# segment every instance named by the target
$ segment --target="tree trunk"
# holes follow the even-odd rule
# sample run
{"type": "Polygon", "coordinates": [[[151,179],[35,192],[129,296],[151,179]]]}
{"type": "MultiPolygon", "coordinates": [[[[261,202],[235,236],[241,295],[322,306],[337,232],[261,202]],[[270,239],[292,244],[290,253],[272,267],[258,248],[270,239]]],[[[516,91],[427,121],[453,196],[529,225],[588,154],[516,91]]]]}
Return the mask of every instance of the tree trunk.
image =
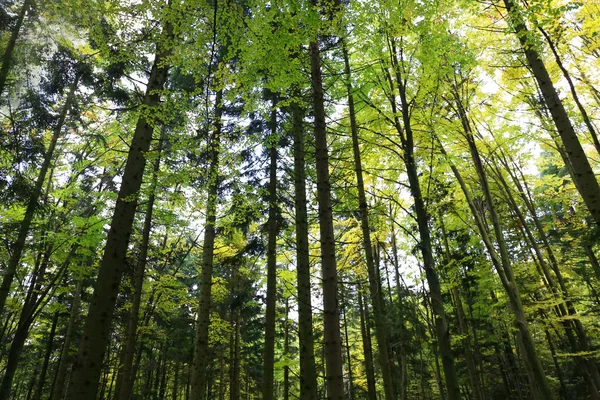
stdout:
{"type": "Polygon", "coordinates": [[[12,62],[13,55],[16,43],[25,17],[33,1],[34,0],[25,0],[18,14],[16,24],[11,33],[11,35],[3,56],[2,57],[2,65],[0,69],[0,97],[4,90],[12,62]]]}
{"type": "MultiPolygon", "coordinates": [[[[284,332],[284,357],[290,357],[289,350],[290,339],[289,326],[289,313],[290,309],[289,304],[289,297],[286,297],[285,302],[285,309],[284,332]]],[[[290,382],[289,378],[290,374],[290,369],[287,363],[284,367],[284,379],[283,400],[289,400],[290,388],[290,382]]]]}
{"type": "MultiPolygon", "coordinates": [[[[429,223],[430,218],[424,201],[420,186],[417,167],[414,153],[415,143],[411,123],[409,105],[407,101],[405,85],[401,75],[401,67],[398,63],[396,45],[392,40],[391,52],[396,78],[396,84],[401,103],[402,126],[397,116],[395,116],[396,129],[403,145],[404,155],[404,161],[409,182],[409,187],[414,203],[420,241],[419,246],[422,254],[425,273],[429,289],[433,312],[435,316],[436,337],[438,342],[449,400],[457,400],[461,398],[451,345],[448,321],[444,308],[443,299],[439,277],[435,268],[429,223]]],[[[393,110],[396,111],[396,102],[392,101],[393,110]]]]}
{"type": "Polygon", "coordinates": [[[323,319],[324,329],[323,342],[326,364],[325,382],[326,382],[327,399],[332,400],[344,399],[341,340],[337,286],[337,266],[331,197],[331,187],[330,180],[324,100],[319,46],[316,39],[309,44],[311,65],[311,78],[314,112],[315,151],[317,180],[317,193],[319,208],[319,217],[321,252],[323,299],[323,319]]]}
{"type": "Polygon", "coordinates": [[[298,103],[293,103],[292,110],[294,142],[293,146],[294,158],[295,221],[296,237],[296,254],[298,313],[298,324],[300,367],[300,400],[317,400],[317,388],[314,349],[314,341],[312,323],[312,314],[308,228],[305,163],[303,113],[298,103]]]}
{"type": "Polygon", "coordinates": [[[571,122],[554,86],[544,63],[535,47],[531,43],[531,35],[514,0],[503,0],[508,13],[509,20],[518,37],[532,72],[537,82],[543,97],[561,138],[568,157],[575,171],[574,178],[580,193],[595,223],[600,226],[600,187],[571,122]]]}
{"type": "Polygon", "coordinates": [[[150,237],[152,226],[152,221],[158,175],[160,167],[161,154],[166,136],[164,129],[157,150],[158,153],[154,162],[150,192],[149,197],[147,201],[142,235],[142,239],[139,250],[140,252],[133,273],[133,294],[126,335],[126,340],[124,344],[124,357],[121,372],[118,376],[116,387],[120,389],[117,395],[120,400],[130,400],[134,382],[133,367],[134,358],[137,342],[137,332],[145,271],[150,237]]]}
{"type": "Polygon", "coordinates": [[[2,315],[4,310],[5,304],[20,260],[34,215],[38,207],[38,203],[42,193],[42,188],[54,156],[55,149],[67,116],[70,110],[74,97],[74,93],[78,84],[78,78],[76,78],[70,88],[53,132],[49,146],[46,152],[33,190],[28,200],[27,207],[22,221],[19,228],[17,239],[13,245],[11,251],[12,251],[7,265],[3,272],[4,277],[0,286],[0,315],[2,315]]]}
{"type": "Polygon", "coordinates": [[[270,165],[269,170],[268,199],[269,206],[268,219],[267,278],[266,305],[266,313],[263,370],[264,368],[263,383],[263,400],[273,400],[274,392],[274,355],[275,347],[277,280],[276,248],[278,231],[277,212],[277,148],[276,144],[277,130],[277,119],[276,121],[277,110],[275,107],[275,97],[273,95],[271,115],[269,123],[271,132],[270,133],[271,138],[269,152],[270,165]]]}
{"type": "Polygon", "coordinates": [[[81,294],[83,287],[83,280],[81,277],[77,282],[73,299],[68,323],[63,345],[62,353],[58,367],[57,375],[52,398],[58,400],[62,400],[63,398],[67,373],[72,363],[73,363],[72,344],[73,339],[79,319],[81,303],[81,294]]]}
{"type": "Polygon", "coordinates": [[[504,235],[491,193],[486,173],[481,160],[464,107],[457,93],[454,93],[456,105],[475,168],[483,191],[500,254],[500,262],[497,269],[498,274],[506,292],[514,315],[514,324],[518,331],[519,342],[522,348],[530,377],[535,381],[529,382],[531,386],[537,388],[542,399],[552,399],[552,393],[544,372],[532,338],[522,304],[518,287],[516,283],[504,235]]]}
{"type": "Polygon", "coordinates": [[[238,307],[236,310],[232,310],[235,326],[233,332],[233,340],[231,352],[232,357],[231,358],[230,389],[230,400],[240,400],[240,353],[241,319],[240,310],[238,307]]]}
{"type": "Polygon", "coordinates": [[[206,392],[206,374],[208,359],[208,334],[210,319],[212,276],[214,249],[214,244],[216,232],[216,217],[219,183],[219,169],[220,139],[222,127],[222,118],[223,112],[222,99],[223,93],[220,89],[216,94],[215,103],[214,133],[210,145],[210,163],[208,175],[208,195],[202,262],[202,270],[200,278],[198,300],[198,313],[196,321],[196,328],[193,361],[191,388],[191,395],[194,400],[204,400],[206,392]]]}
{"type": "Polygon", "coordinates": [[[52,321],[51,329],[48,336],[48,340],[46,350],[44,357],[40,374],[37,387],[32,400],[40,400],[42,396],[42,392],[45,385],[46,378],[50,357],[54,348],[54,339],[56,331],[57,324],[59,319],[59,312],[55,312],[52,321]]]}
{"type": "Polygon", "coordinates": [[[344,335],[346,355],[346,361],[348,373],[348,390],[346,398],[353,400],[355,396],[354,394],[353,379],[351,356],[351,349],[349,343],[348,326],[347,315],[347,309],[348,305],[344,296],[344,292],[342,288],[341,295],[343,324],[344,328],[344,335]]]}
{"type": "MultiPolygon", "coordinates": [[[[139,116],[128,156],[113,216],[90,305],[76,364],[67,396],[67,400],[94,399],[98,388],[102,364],[111,329],[114,309],[123,273],[126,267],[126,257],[136,210],[138,194],[142,183],[146,159],[144,155],[149,149],[154,127],[145,117],[139,116]]],[[[161,96],[156,92],[162,89],[167,77],[169,67],[166,60],[171,52],[167,49],[163,49],[158,45],[143,104],[151,108],[158,106],[161,96]]],[[[170,41],[173,37],[171,24],[166,24],[164,34],[170,41]]]]}
{"type": "Polygon", "coordinates": [[[360,315],[361,333],[365,366],[365,373],[367,381],[367,400],[377,400],[377,393],[376,391],[372,351],[369,330],[368,314],[366,308],[368,307],[365,303],[363,306],[363,300],[361,290],[359,287],[358,294],[359,309],[360,315]]]}
{"type": "Polygon", "coordinates": [[[180,363],[176,361],[174,364],[174,375],[172,393],[172,400],[178,400],[179,388],[179,372],[180,374],[179,367],[180,363]]]}
{"type": "Polygon", "coordinates": [[[571,94],[581,114],[585,124],[588,129],[591,138],[595,148],[600,156],[600,142],[598,138],[598,135],[588,114],[585,108],[581,102],[570,74],[565,67],[553,41],[545,30],[539,25],[538,29],[545,38],[554,56],[556,62],[569,86],[571,94]]]}
{"type": "Polygon", "coordinates": [[[391,369],[391,361],[389,357],[385,321],[386,319],[381,290],[379,290],[380,284],[378,280],[376,270],[371,244],[368,210],[364,184],[360,150],[358,138],[358,126],[356,121],[356,117],[349,59],[347,50],[344,44],[342,44],[345,66],[346,84],[353,149],[354,165],[357,181],[359,207],[364,250],[368,274],[370,296],[373,307],[373,311],[375,323],[375,334],[377,339],[379,360],[383,378],[385,396],[386,400],[394,400],[395,398],[391,369]]]}

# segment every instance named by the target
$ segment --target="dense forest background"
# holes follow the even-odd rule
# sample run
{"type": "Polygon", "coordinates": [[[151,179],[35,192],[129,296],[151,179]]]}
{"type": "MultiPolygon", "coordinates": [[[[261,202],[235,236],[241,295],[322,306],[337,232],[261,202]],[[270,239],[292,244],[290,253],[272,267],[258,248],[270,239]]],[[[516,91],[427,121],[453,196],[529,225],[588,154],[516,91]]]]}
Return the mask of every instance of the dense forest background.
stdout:
{"type": "Polygon", "coordinates": [[[600,168],[600,1],[596,0],[377,0],[1,0],[0,13],[0,400],[269,399],[421,399],[600,399],[600,187],[596,175],[600,168]]]}

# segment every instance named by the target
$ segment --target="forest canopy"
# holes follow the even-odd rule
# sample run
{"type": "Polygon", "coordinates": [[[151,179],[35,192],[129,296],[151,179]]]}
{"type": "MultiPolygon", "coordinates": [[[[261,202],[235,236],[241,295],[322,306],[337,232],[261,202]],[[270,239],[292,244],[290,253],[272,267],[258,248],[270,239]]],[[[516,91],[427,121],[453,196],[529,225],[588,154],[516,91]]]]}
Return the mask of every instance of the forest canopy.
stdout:
{"type": "Polygon", "coordinates": [[[0,14],[0,400],[157,400],[326,399],[377,400],[600,399],[600,68],[600,0],[269,0],[2,0],[0,14]]]}

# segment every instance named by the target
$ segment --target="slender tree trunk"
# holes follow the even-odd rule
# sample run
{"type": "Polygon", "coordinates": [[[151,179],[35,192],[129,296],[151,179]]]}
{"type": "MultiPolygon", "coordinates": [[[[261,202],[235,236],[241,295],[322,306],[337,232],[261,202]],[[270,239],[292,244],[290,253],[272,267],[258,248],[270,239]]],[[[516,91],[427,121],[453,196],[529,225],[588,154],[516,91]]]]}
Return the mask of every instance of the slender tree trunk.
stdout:
{"type": "MultiPolygon", "coordinates": [[[[290,339],[289,326],[289,297],[286,297],[285,302],[285,309],[284,332],[284,357],[290,357],[289,350],[290,339]]],[[[290,373],[290,369],[287,363],[284,367],[284,379],[283,400],[289,400],[290,390],[290,378],[289,380],[290,373]]]]}
{"type": "Polygon", "coordinates": [[[46,350],[44,357],[40,374],[37,387],[32,400],[40,400],[42,396],[42,392],[45,385],[46,378],[50,357],[54,348],[54,339],[56,331],[57,324],[59,319],[59,312],[55,312],[52,321],[51,329],[48,336],[48,340],[46,350]]]}
{"type": "Polygon", "coordinates": [[[340,400],[344,398],[344,388],[343,381],[341,339],[339,319],[339,309],[337,287],[337,266],[331,197],[331,190],[327,141],[326,121],[319,46],[316,39],[309,44],[311,65],[311,80],[313,97],[315,133],[315,150],[317,181],[317,193],[319,208],[319,216],[323,296],[323,321],[324,327],[323,346],[325,354],[326,366],[325,381],[328,400],[340,400]]]}
{"type": "Polygon", "coordinates": [[[567,399],[567,390],[563,373],[559,363],[558,358],[556,354],[556,350],[549,331],[545,328],[545,333],[548,344],[552,357],[555,367],[560,386],[560,399],[567,399]]]}
{"type": "Polygon", "coordinates": [[[65,384],[67,376],[67,372],[73,362],[72,345],[73,338],[75,334],[76,326],[79,320],[81,303],[81,294],[83,287],[83,279],[81,278],[77,280],[68,323],[63,345],[62,353],[58,367],[57,375],[52,397],[57,400],[62,400],[64,394],[65,384]]]}
{"type": "MultiPolygon", "coordinates": [[[[569,340],[572,352],[576,354],[589,352],[587,336],[576,311],[574,304],[569,299],[569,295],[557,262],[547,240],[544,230],[532,206],[532,216],[538,227],[542,240],[547,246],[548,253],[559,283],[560,292],[553,277],[550,273],[547,263],[530,229],[511,192],[510,188],[502,175],[502,171],[496,166],[496,176],[504,189],[509,203],[521,224],[523,228],[526,241],[535,254],[550,291],[558,302],[557,307],[557,314],[560,319],[569,340]]],[[[600,395],[598,391],[598,383],[600,379],[597,368],[594,361],[580,356],[576,356],[584,378],[591,389],[591,398],[600,399],[600,395]]],[[[527,201],[526,195],[522,197],[527,201]]]]}
{"type": "Polygon", "coordinates": [[[277,266],[276,261],[277,251],[276,247],[277,243],[278,226],[277,217],[277,148],[276,144],[277,130],[276,110],[275,105],[275,97],[273,95],[271,115],[269,124],[271,132],[270,133],[271,138],[269,152],[270,165],[269,170],[268,200],[269,204],[268,219],[267,278],[266,305],[266,314],[263,367],[264,371],[263,382],[263,400],[273,400],[274,392],[274,362],[276,318],[277,276],[277,266]]]}
{"type": "Polygon", "coordinates": [[[595,148],[600,156],[600,142],[595,128],[585,108],[581,102],[570,74],[565,67],[553,41],[545,30],[539,25],[538,29],[545,38],[552,52],[556,62],[569,86],[570,91],[573,98],[588,130],[595,148]]]}
{"type": "Polygon", "coordinates": [[[179,372],[180,366],[179,368],[180,363],[176,361],[174,364],[174,375],[172,393],[172,400],[178,400],[179,388],[179,376],[180,370],[179,372]]]}
{"type": "Polygon", "coordinates": [[[306,185],[304,138],[303,113],[298,103],[293,103],[292,110],[294,142],[293,146],[294,158],[295,221],[296,237],[296,254],[298,313],[298,324],[300,367],[300,400],[317,400],[317,388],[314,349],[314,341],[312,323],[312,315],[310,271],[306,185]]]}
{"type": "Polygon", "coordinates": [[[221,134],[223,109],[222,102],[223,93],[220,89],[216,94],[215,101],[215,108],[214,131],[210,146],[211,155],[208,176],[208,198],[206,212],[206,218],[203,248],[202,269],[199,286],[198,303],[198,313],[196,321],[196,330],[193,361],[191,388],[191,395],[194,400],[204,400],[206,392],[206,373],[208,361],[208,334],[210,318],[212,277],[214,250],[214,244],[216,232],[216,217],[219,183],[219,172],[220,138],[221,134]]]}
{"type": "Polygon", "coordinates": [[[399,318],[399,330],[398,334],[400,338],[399,343],[399,352],[398,356],[399,360],[399,368],[400,378],[398,383],[399,389],[399,396],[400,400],[407,400],[408,379],[408,373],[407,358],[405,346],[406,334],[407,334],[403,310],[403,299],[402,288],[400,280],[399,263],[398,250],[396,240],[395,225],[395,221],[392,215],[392,209],[390,204],[390,220],[391,236],[395,283],[396,287],[399,318]]]}
{"type": "Polygon", "coordinates": [[[70,88],[53,132],[49,146],[47,150],[34,187],[28,200],[26,211],[19,228],[17,239],[11,249],[11,254],[7,265],[3,272],[3,279],[0,288],[0,315],[3,314],[5,305],[16,271],[21,259],[22,254],[34,215],[37,209],[42,192],[43,185],[54,157],[54,153],[66,119],[72,105],[75,91],[79,82],[77,77],[70,88]]]}
{"type": "Polygon", "coordinates": [[[10,38],[2,58],[2,65],[0,69],[0,96],[3,93],[11,66],[14,51],[18,37],[24,21],[25,16],[34,0],[25,0],[18,14],[16,24],[11,33],[10,38]]]}
{"type": "Polygon", "coordinates": [[[351,82],[351,72],[348,54],[346,47],[342,43],[345,65],[346,85],[352,138],[354,162],[354,167],[357,179],[357,184],[360,216],[363,239],[363,248],[365,252],[365,256],[368,274],[370,295],[373,307],[373,311],[375,323],[375,333],[377,338],[379,361],[383,378],[385,396],[386,400],[394,400],[395,398],[391,369],[392,362],[389,357],[385,322],[386,318],[384,310],[383,300],[381,290],[379,290],[380,283],[377,278],[371,244],[368,210],[364,184],[360,150],[358,138],[358,126],[356,121],[356,117],[352,85],[351,82]]]}
{"type": "MultiPolygon", "coordinates": [[[[80,346],[79,353],[67,396],[67,400],[95,399],[98,387],[104,355],[109,338],[115,305],[123,273],[126,267],[126,257],[136,210],[138,193],[141,187],[146,160],[144,154],[149,150],[154,127],[145,117],[139,116],[128,156],[114,212],[89,309],[80,346]]],[[[157,107],[161,96],[156,92],[162,89],[167,77],[169,67],[165,60],[171,52],[158,45],[143,104],[149,107],[157,107]]],[[[164,36],[171,41],[173,37],[172,26],[166,23],[164,36]]]]}
{"type": "Polygon", "coordinates": [[[234,311],[234,321],[235,325],[233,333],[232,354],[231,360],[230,387],[230,400],[240,400],[240,351],[241,321],[240,310],[239,308],[234,311]]]}
{"type": "Polygon", "coordinates": [[[371,346],[368,323],[368,315],[366,309],[367,305],[363,303],[363,296],[359,287],[358,294],[359,309],[360,315],[361,333],[363,349],[365,373],[367,381],[367,400],[377,400],[377,394],[376,390],[373,363],[372,349],[371,346]]]}
{"type": "Polygon", "coordinates": [[[353,400],[355,396],[354,394],[353,379],[351,356],[351,351],[349,341],[348,329],[347,312],[347,305],[346,300],[344,297],[344,292],[342,288],[341,295],[343,324],[344,328],[344,335],[346,355],[346,361],[348,373],[348,390],[346,398],[353,400]]]}
{"type": "MultiPolygon", "coordinates": [[[[438,342],[449,400],[457,400],[461,398],[451,345],[448,319],[444,309],[444,303],[438,274],[435,267],[429,224],[429,216],[420,187],[418,171],[414,153],[415,143],[411,123],[409,105],[407,100],[405,83],[401,75],[401,67],[398,62],[396,44],[392,41],[391,51],[396,77],[396,83],[401,105],[402,126],[397,116],[395,116],[396,128],[402,142],[404,153],[404,161],[409,182],[410,192],[414,202],[420,241],[419,246],[422,254],[425,273],[429,289],[433,312],[435,316],[436,337],[438,342]]],[[[396,102],[392,101],[393,110],[396,115],[396,102]]]]}
{"type": "Polygon", "coordinates": [[[575,171],[574,178],[580,193],[595,223],[600,226],[600,187],[566,111],[551,80],[550,76],[540,55],[531,42],[531,35],[514,0],[502,0],[507,10],[510,23],[517,35],[527,59],[529,65],[537,82],[543,97],[561,138],[568,157],[575,171]]]}
{"type": "Polygon", "coordinates": [[[500,266],[497,271],[508,297],[515,318],[514,323],[518,331],[519,342],[522,348],[524,357],[528,367],[528,373],[534,381],[530,383],[532,387],[536,387],[542,399],[553,399],[552,393],[544,372],[531,335],[512,268],[509,254],[504,235],[491,193],[486,173],[476,145],[465,109],[457,93],[454,93],[456,104],[474,165],[482,188],[500,253],[500,266]]]}
{"type": "Polygon", "coordinates": [[[124,344],[124,357],[121,372],[118,376],[116,386],[120,391],[116,394],[120,400],[129,400],[132,394],[134,379],[133,371],[134,357],[136,351],[137,339],[137,332],[145,271],[151,231],[156,189],[159,169],[160,169],[161,155],[163,143],[166,139],[166,135],[163,130],[158,148],[158,153],[153,165],[153,169],[151,185],[149,197],[147,201],[139,256],[133,272],[133,294],[126,335],[126,340],[124,344]]]}

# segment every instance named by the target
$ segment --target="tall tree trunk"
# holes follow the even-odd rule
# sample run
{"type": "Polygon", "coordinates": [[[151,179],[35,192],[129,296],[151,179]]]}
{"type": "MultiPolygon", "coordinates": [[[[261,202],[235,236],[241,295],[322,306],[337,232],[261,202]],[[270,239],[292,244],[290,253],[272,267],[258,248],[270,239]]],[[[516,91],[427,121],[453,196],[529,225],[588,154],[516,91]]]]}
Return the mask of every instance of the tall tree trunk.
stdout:
{"type": "Polygon", "coordinates": [[[392,208],[390,204],[390,218],[391,240],[395,281],[397,296],[397,304],[399,312],[399,330],[398,334],[400,338],[399,343],[399,352],[398,356],[399,360],[399,368],[400,378],[398,384],[398,392],[400,400],[407,400],[408,379],[408,365],[405,344],[406,336],[407,332],[405,324],[403,309],[403,301],[402,286],[400,281],[399,262],[398,251],[396,239],[395,226],[396,223],[392,212],[392,208]]]}
{"type": "Polygon", "coordinates": [[[66,119],[74,99],[74,94],[78,84],[78,78],[76,78],[70,88],[58,119],[54,128],[49,146],[45,153],[43,162],[33,189],[29,197],[25,213],[20,225],[17,238],[11,249],[11,254],[7,265],[3,272],[2,284],[0,286],[0,315],[3,313],[6,301],[10,292],[10,288],[17,270],[34,215],[38,207],[38,203],[41,197],[43,185],[54,157],[54,153],[66,119]]]}
{"type": "Polygon", "coordinates": [[[78,278],[76,285],[73,300],[71,306],[70,314],[63,344],[62,354],[59,363],[52,398],[58,400],[62,400],[63,397],[67,372],[73,362],[72,343],[76,328],[79,319],[81,303],[81,294],[83,287],[83,278],[78,278]]]}
{"type": "Polygon", "coordinates": [[[552,394],[532,337],[529,330],[518,287],[516,283],[504,235],[491,193],[486,173],[475,142],[468,117],[457,91],[455,91],[454,96],[463,129],[484,196],[500,253],[500,266],[497,271],[504,288],[509,298],[509,302],[514,315],[514,324],[517,329],[519,340],[531,379],[535,380],[529,384],[539,390],[540,399],[553,399],[552,394]]]}
{"type": "Polygon", "coordinates": [[[15,26],[12,31],[10,38],[2,58],[2,65],[0,69],[0,97],[4,90],[12,62],[13,55],[17,40],[24,21],[25,16],[34,0],[25,0],[19,12],[15,26]]]}
{"type": "Polygon", "coordinates": [[[212,275],[214,252],[214,244],[216,232],[216,217],[219,183],[219,171],[220,139],[222,128],[223,107],[222,102],[223,93],[221,89],[216,93],[215,104],[214,132],[210,144],[210,163],[208,175],[208,196],[204,240],[203,247],[202,270],[200,278],[198,300],[198,312],[196,320],[196,329],[192,370],[191,395],[193,399],[204,400],[206,392],[206,374],[208,359],[208,334],[210,319],[212,275]]]}
{"type": "Polygon", "coordinates": [[[405,81],[401,74],[401,67],[398,61],[396,45],[392,39],[390,53],[391,51],[396,80],[396,84],[401,104],[400,114],[402,119],[402,125],[398,118],[396,102],[392,100],[396,129],[402,141],[404,153],[404,161],[409,182],[409,187],[414,203],[420,241],[419,245],[423,259],[423,264],[431,298],[433,312],[435,316],[436,337],[438,342],[449,400],[457,400],[461,398],[451,345],[448,319],[445,310],[439,277],[435,267],[429,222],[430,217],[426,208],[420,186],[417,166],[414,153],[415,145],[406,90],[405,81]]]}
{"type": "Polygon", "coordinates": [[[126,340],[124,344],[124,357],[121,372],[118,376],[116,386],[120,391],[116,394],[120,400],[130,400],[134,382],[133,367],[134,358],[137,342],[137,332],[145,271],[151,231],[156,189],[160,166],[162,149],[167,138],[164,129],[157,150],[158,153],[154,162],[152,176],[150,191],[146,206],[142,236],[142,240],[139,249],[140,252],[133,273],[133,293],[126,334],[126,340]]]}
{"type": "MultiPolygon", "coordinates": [[[[139,116],[130,148],[106,243],[88,313],[86,320],[78,357],[67,396],[68,400],[90,399],[95,398],[98,387],[104,355],[109,338],[115,305],[123,273],[126,267],[126,257],[137,205],[138,193],[141,187],[146,160],[144,154],[149,150],[154,127],[145,117],[139,116]]],[[[169,68],[167,59],[171,51],[158,45],[143,103],[147,107],[157,107],[160,101],[159,92],[166,81],[169,68]]],[[[168,41],[173,39],[173,27],[167,22],[163,34],[168,41]]]]}
{"type": "Polygon", "coordinates": [[[48,368],[50,357],[54,348],[54,339],[56,331],[57,324],[59,319],[59,313],[58,311],[54,313],[52,321],[51,329],[48,336],[48,340],[46,350],[44,357],[40,374],[37,387],[32,400],[40,400],[42,396],[43,389],[45,385],[48,368]]]}
{"type": "Polygon", "coordinates": [[[538,24],[538,29],[542,34],[546,40],[552,52],[557,64],[569,86],[570,91],[573,98],[588,130],[595,148],[600,156],[600,142],[595,128],[585,108],[581,102],[578,95],[569,71],[565,67],[554,43],[547,32],[540,26],[538,24]]]}
{"type": "Polygon", "coordinates": [[[181,362],[175,361],[174,364],[174,375],[172,391],[172,400],[178,400],[179,390],[180,363],[181,362]]]}
{"type": "Polygon", "coordinates": [[[363,303],[363,299],[361,290],[359,287],[358,294],[359,310],[360,314],[361,336],[362,338],[365,373],[367,381],[367,400],[377,400],[377,393],[376,391],[372,351],[369,330],[368,314],[366,309],[368,306],[363,303]]]}
{"type": "Polygon", "coordinates": [[[344,291],[342,288],[341,292],[342,312],[344,331],[344,335],[346,355],[346,361],[348,373],[348,390],[346,398],[350,399],[354,399],[353,375],[352,371],[351,350],[349,342],[348,326],[347,315],[347,306],[346,300],[344,296],[344,291]]]}
{"type": "Polygon", "coordinates": [[[600,187],[571,122],[542,59],[535,46],[531,44],[532,37],[514,0],[502,0],[508,12],[508,16],[511,26],[515,31],[525,54],[529,65],[537,83],[560,136],[568,157],[576,172],[574,176],[579,192],[596,224],[600,226],[600,187]]]}
{"type": "Polygon", "coordinates": [[[326,366],[325,378],[327,395],[327,399],[332,400],[344,399],[341,340],[339,317],[337,266],[331,197],[331,190],[327,141],[326,121],[319,45],[316,38],[309,45],[311,65],[311,78],[314,113],[315,150],[317,181],[317,193],[319,208],[319,213],[323,296],[323,322],[324,326],[323,345],[325,354],[326,366]]]}
{"type": "Polygon", "coordinates": [[[351,72],[348,54],[345,44],[342,43],[345,66],[346,84],[352,140],[353,147],[354,165],[357,181],[359,207],[364,249],[368,275],[370,296],[373,307],[373,311],[375,323],[375,333],[377,340],[378,348],[379,362],[383,378],[385,396],[386,400],[395,400],[394,388],[391,370],[391,362],[388,351],[388,343],[385,322],[386,318],[384,308],[382,294],[378,280],[371,243],[367,201],[364,184],[360,150],[358,138],[358,128],[356,117],[353,90],[351,82],[351,72]]]}
{"type": "Polygon", "coordinates": [[[233,340],[231,352],[232,357],[231,358],[230,389],[230,400],[240,400],[240,360],[241,322],[241,311],[238,307],[236,310],[232,311],[235,325],[233,332],[233,340]]]}
{"type": "MultiPolygon", "coordinates": [[[[290,339],[289,324],[289,313],[290,309],[289,304],[289,297],[286,297],[285,302],[285,309],[284,332],[284,357],[290,357],[289,350],[290,339]]],[[[290,388],[290,378],[289,380],[290,373],[290,369],[287,363],[284,367],[284,379],[283,400],[289,400],[290,388]]]]}
{"type": "MultiPolygon", "coordinates": [[[[557,301],[557,314],[564,328],[573,353],[577,354],[586,353],[590,351],[585,330],[578,316],[574,305],[570,299],[569,294],[554,254],[548,243],[544,230],[533,209],[532,218],[537,224],[542,241],[547,247],[553,269],[556,275],[558,283],[558,288],[540,248],[524,216],[520,210],[500,169],[496,165],[495,172],[498,179],[505,191],[508,202],[523,227],[525,240],[536,256],[546,282],[551,292],[557,301]]],[[[594,359],[587,359],[579,355],[575,357],[590,388],[592,398],[600,399],[598,388],[600,384],[600,378],[594,359]]],[[[525,202],[528,197],[524,196],[525,202]]]]}
{"type": "Polygon", "coordinates": [[[278,229],[277,214],[277,139],[277,121],[276,119],[277,113],[275,97],[273,94],[271,115],[269,123],[271,132],[270,133],[271,138],[269,152],[270,165],[269,170],[268,201],[269,205],[268,210],[268,237],[267,260],[267,280],[266,303],[266,314],[263,367],[264,371],[263,380],[263,400],[273,400],[274,392],[274,366],[276,307],[277,287],[277,269],[276,258],[277,254],[276,249],[278,229]]]}
{"type": "Polygon", "coordinates": [[[305,164],[303,112],[298,103],[293,103],[292,109],[294,144],[293,143],[294,159],[295,220],[296,238],[296,254],[298,313],[298,328],[300,360],[300,400],[317,400],[317,388],[314,349],[314,341],[312,325],[312,310],[308,230],[308,224],[306,190],[306,179],[305,164]]]}
{"type": "MultiPolygon", "coordinates": [[[[458,318],[460,334],[463,336],[463,344],[468,373],[474,400],[483,400],[483,396],[480,384],[479,372],[475,363],[471,341],[465,313],[463,307],[461,295],[458,282],[453,286],[452,293],[454,298],[456,314],[458,318]]],[[[438,219],[441,227],[445,256],[445,260],[448,265],[451,261],[450,248],[443,217],[440,212],[440,214],[438,219]]],[[[460,277],[458,277],[459,283],[460,281],[460,277]]]]}

